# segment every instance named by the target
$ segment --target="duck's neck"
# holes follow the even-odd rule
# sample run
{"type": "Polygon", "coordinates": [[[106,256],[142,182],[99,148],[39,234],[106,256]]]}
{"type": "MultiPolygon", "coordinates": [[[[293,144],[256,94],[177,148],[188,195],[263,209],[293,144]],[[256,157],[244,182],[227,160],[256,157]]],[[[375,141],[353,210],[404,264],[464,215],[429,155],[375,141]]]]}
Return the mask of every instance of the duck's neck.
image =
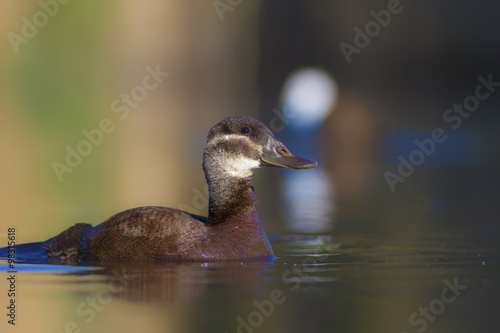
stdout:
{"type": "Polygon", "coordinates": [[[228,220],[237,216],[242,213],[247,214],[256,210],[257,200],[254,193],[254,189],[251,177],[240,179],[242,178],[222,177],[207,177],[207,180],[209,192],[209,207],[208,218],[209,224],[217,224],[228,220]]]}
{"type": "Polygon", "coordinates": [[[209,200],[208,223],[212,225],[224,222],[235,218],[242,214],[246,214],[257,217],[256,210],[257,199],[254,192],[254,187],[252,181],[251,173],[244,176],[238,176],[233,173],[226,170],[219,165],[215,165],[204,159],[203,167],[204,169],[209,192],[209,200]]]}

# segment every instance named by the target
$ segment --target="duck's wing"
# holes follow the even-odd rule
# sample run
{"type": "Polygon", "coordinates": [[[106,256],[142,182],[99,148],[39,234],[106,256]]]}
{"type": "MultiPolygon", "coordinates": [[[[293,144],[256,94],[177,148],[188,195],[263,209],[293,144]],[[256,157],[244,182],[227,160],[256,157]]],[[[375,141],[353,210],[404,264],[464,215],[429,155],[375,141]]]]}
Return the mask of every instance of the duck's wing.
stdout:
{"type": "Polygon", "coordinates": [[[95,259],[117,258],[140,259],[174,257],[180,255],[179,240],[196,242],[206,230],[206,225],[207,218],[189,213],[176,209],[161,207],[140,207],[121,212],[113,216],[87,233],[80,241],[79,251],[82,256],[95,259]]]}

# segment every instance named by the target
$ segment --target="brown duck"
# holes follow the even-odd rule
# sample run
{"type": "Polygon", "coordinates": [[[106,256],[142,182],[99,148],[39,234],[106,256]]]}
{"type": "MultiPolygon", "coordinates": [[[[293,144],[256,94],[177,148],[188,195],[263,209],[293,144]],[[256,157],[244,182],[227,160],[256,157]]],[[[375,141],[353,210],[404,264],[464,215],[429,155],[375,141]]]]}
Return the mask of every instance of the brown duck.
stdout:
{"type": "Polygon", "coordinates": [[[256,208],[257,201],[252,181],[252,170],[262,166],[269,166],[302,169],[317,168],[317,163],[293,155],[283,142],[277,139],[263,123],[250,117],[234,117],[225,119],[210,129],[203,157],[203,167],[209,191],[208,217],[199,216],[173,208],[157,207],[140,207],[123,211],[94,227],[89,224],[79,223],[71,227],[60,234],[44,242],[25,244],[42,250],[42,254],[60,259],[118,259],[122,258],[143,260],[157,258],[189,260],[232,259],[253,258],[269,256],[273,258],[273,252],[260,221],[256,208]]]}

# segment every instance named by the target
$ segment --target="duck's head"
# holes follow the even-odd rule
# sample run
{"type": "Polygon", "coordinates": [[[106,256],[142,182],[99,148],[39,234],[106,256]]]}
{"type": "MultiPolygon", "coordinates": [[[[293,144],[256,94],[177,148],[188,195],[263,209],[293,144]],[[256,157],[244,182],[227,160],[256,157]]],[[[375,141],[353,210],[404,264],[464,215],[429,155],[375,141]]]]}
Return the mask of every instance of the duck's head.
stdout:
{"type": "Polygon", "coordinates": [[[276,138],[272,132],[261,122],[251,117],[233,117],[226,118],[212,128],[209,132],[206,145],[203,164],[206,173],[214,172],[218,174],[227,174],[239,178],[252,176],[252,169],[264,166],[281,167],[295,169],[305,169],[316,168],[318,163],[313,161],[301,158],[294,155],[286,146],[283,142],[276,138]]]}

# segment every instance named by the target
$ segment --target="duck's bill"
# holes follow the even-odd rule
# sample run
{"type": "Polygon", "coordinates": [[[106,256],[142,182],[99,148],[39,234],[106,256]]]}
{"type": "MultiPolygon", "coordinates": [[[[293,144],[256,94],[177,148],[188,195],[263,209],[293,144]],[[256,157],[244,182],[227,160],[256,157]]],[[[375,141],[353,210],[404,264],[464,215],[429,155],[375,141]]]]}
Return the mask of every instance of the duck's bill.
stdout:
{"type": "Polygon", "coordinates": [[[263,154],[261,158],[261,165],[266,166],[281,167],[295,169],[314,169],[318,166],[317,162],[309,160],[293,155],[289,149],[279,140],[271,136],[270,135],[266,144],[263,148],[263,154]]]}

